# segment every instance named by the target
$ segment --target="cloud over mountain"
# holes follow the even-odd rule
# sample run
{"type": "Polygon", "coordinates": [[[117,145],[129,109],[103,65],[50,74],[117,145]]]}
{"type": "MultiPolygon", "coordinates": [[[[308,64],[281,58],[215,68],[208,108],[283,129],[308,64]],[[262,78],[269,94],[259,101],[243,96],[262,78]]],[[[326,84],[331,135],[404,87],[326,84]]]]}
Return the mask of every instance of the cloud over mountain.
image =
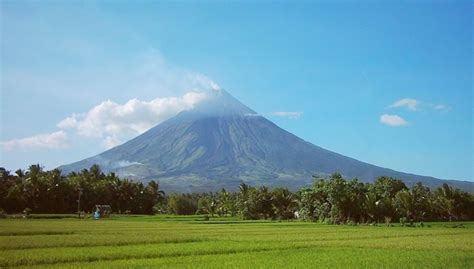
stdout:
{"type": "Polygon", "coordinates": [[[148,101],[142,101],[138,99],[132,99],[123,104],[120,104],[109,100],[105,101],[83,113],[71,115],[58,123],[57,127],[65,130],[70,129],[76,131],[78,135],[85,137],[97,138],[102,139],[104,146],[108,148],[115,146],[125,139],[143,132],[184,110],[192,109],[193,106],[206,98],[206,92],[189,92],[180,97],[174,97],[158,98],[148,101]]]}

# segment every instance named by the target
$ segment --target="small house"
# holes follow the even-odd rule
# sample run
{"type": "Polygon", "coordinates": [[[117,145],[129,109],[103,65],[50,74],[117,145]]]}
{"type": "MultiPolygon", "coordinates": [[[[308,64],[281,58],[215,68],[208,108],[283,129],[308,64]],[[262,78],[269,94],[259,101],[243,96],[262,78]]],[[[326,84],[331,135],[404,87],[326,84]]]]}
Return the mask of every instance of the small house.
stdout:
{"type": "Polygon", "coordinates": [[[100,218],[109,217],[112,212],[111,206],[109,205],[95,205],[93,209],[94,214],[95,213],[97,212],[99,217],[100,218]]]}

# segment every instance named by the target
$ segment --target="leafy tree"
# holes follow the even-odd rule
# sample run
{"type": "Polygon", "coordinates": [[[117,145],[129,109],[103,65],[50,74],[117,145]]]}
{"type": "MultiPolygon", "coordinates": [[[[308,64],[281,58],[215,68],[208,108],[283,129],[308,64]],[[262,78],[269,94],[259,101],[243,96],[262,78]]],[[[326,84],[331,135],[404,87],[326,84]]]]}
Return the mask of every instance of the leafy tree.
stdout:
{"type": "Polygon", "coordinates": [[[395,195],[394,202],[397,212],[402,216],[407,218],[408,219],[413,220],[415,217],[415,198],[411,191],[407,190],[401,190],[395,195]]]}
{"type": "Polygon", "coordinates": [[[170,213],[181,215],[189,215],[194,214],[197,210],[197,205],[194,200],[190,197],[185,195],[181,195],[174,193],[172,193],[168,200],[168,208],[170,213]]]}
{"type": "Polygon", "coordinates": [[[274,212],[274,216],[279,219],[285,220],[294,218],[294,213],[296,205],[297,207],[297,203],[295,200],[294,196],[288,189],[284,188],[277,188],[272,191],[272,205],[274,212]]]}

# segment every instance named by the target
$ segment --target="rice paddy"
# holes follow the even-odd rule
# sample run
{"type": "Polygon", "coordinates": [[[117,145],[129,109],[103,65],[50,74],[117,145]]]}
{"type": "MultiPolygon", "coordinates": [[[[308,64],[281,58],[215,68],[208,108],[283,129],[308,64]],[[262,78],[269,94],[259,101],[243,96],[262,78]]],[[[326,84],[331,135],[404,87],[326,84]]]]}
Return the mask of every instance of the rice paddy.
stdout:
{"type": "Polygon", "coordinates": [[[13,268],[142,268],[154,267],[169,268],[271,268],[279,267],[288,268],[425,268],[474,268],[474,223],[463,222],[463,228],[451,228],[453,224],[439,223],[432,223],[423,227],[349,226],[343,225],[339,226],[304,222],[241,221],[233,218],[212,218],[209,222],[198,216],[135,216],[131,217],[117,217],[96,221],[88,219],[80,220],[72,218],[56,219],[0,219],[0,267],[13,268]]]}

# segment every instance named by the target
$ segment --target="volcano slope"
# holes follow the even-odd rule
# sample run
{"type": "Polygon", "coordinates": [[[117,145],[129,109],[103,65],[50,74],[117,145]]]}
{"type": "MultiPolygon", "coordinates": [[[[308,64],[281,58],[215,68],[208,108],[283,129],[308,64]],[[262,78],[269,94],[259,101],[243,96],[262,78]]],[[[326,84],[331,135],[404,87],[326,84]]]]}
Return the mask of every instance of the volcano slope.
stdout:
{"type": "Polygon", "coordinates": [[[163,189],[167,191],[187,192],[198,191],[214,191],[222,189],[235,190],[241,182],[253,185],[265,185],[270,187],[283,186],[294,190],[312,183],[312,176],[326,176],[337,171],[347,178],[356,177],[363,181],[369,182],[380,176],[388,176],[401,179],[409,185],[419,181],[430,187],[439,186],[445,182],[468,191],[474,191],[474,183],[452,180],[448,181],[391,170],[362,162],[322,148],[312,144],[284,130],[246,106],[223,90],[211,91],[207,99],[189,110],[184,111],[127,142],[88,159],[60,167],[64,173],[82,170],[98,163],[104,172],[114,172],[120,176],[144,181],[159,180],[163,189]]]}

